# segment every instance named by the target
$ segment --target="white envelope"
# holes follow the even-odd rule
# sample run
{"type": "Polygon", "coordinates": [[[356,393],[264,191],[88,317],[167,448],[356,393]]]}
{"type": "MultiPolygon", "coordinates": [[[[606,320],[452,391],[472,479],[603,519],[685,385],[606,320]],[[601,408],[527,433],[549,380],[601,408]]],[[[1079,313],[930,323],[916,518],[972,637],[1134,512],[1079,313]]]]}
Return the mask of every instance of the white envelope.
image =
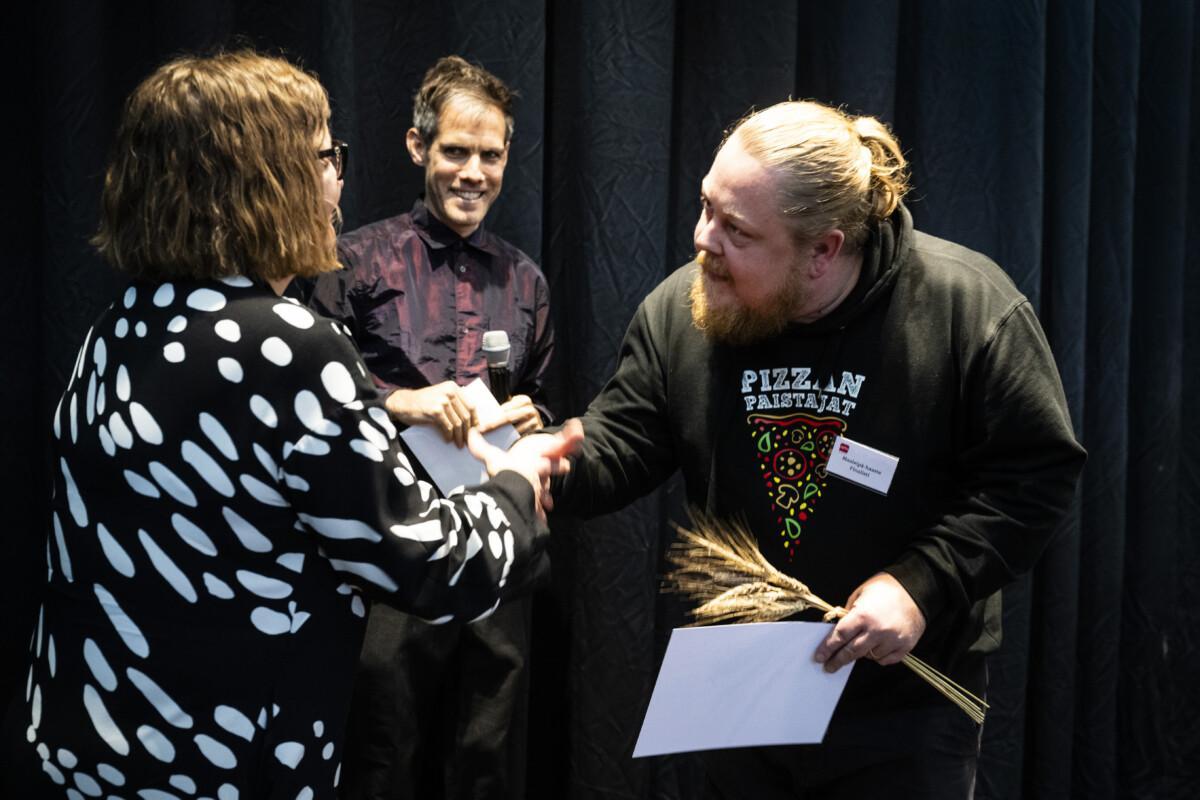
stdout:
{"type": "Polygon", "coordinates": [[[853,668],[853,663],[831,674],[812,659],[816,648],[834,627],[828,623],[790,621],[680,628],[673,631],[634,752],[634,757],[703,750],[755,746],[819,743],[823,739],[833,712],[853,668]]]}
{"type": "MultiPolygon", "coordinates": [[[[478,484],[488,479],[483,463],[474,457],[466,447],[459,448],[452,442],[447,442],[439,431],[431,425],[414,425],[399,433],[412,454],[423,466],[444,497],[458,487],[478,484]]],[[[498,412],[499,404],[480,378],[461,388],[467,402],[472,405],[478,418],[483,419],[498,412]]],[[[485,440],[505,451],[520,437],[513,425],[506,424],[485,434],[485,440]]]]}

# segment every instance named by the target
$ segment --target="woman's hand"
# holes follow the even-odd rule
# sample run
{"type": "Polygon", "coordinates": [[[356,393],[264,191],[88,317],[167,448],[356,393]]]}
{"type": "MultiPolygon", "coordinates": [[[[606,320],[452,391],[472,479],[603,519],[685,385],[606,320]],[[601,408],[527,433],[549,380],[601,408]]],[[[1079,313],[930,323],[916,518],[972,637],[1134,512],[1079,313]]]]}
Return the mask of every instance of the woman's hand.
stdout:
{"type": "Polygon", "coordinates": [[[477,429],[473,428],[469,432],[468,445],[473,455],[484,463],[489,475],[494,475],[503,470],[516,471],[527,479],[534,491],[539,518],[544,519],[545,511],[553,508],[553,500],[550,494],[550,476],[567,473],[570,468],[569,457],[577,452],[584,439],[583,427],[579,420],[574,418],[567,421],[560,431],[553,434],[540,433],[520,438],[507,452],[488,443],[477,429]]]}

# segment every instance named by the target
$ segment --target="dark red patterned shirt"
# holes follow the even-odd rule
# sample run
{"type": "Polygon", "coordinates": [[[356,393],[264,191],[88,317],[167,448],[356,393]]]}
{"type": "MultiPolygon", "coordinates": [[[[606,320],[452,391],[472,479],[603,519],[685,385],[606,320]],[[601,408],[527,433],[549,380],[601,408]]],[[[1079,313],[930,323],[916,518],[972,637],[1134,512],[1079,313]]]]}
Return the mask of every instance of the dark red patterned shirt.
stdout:
{"type": "Polygon", "coordinates": [[[308,302],[318,311],[347,325],[377,380],[385,388],[419,388],[451,379],[462,386],[479,376],[487,382],[487,366],[481,347],[485,330],[507,330],[512,347],[510,358],[512,394],[528,394],[548,420],[543,390],[553,347],[548,285],[538,266],[519,249],[481,227],[464,240],[429,213],[420,199],[411,212],[364,226],[339,238],[338,253],[344,269],[318,278],[308,302]]]}

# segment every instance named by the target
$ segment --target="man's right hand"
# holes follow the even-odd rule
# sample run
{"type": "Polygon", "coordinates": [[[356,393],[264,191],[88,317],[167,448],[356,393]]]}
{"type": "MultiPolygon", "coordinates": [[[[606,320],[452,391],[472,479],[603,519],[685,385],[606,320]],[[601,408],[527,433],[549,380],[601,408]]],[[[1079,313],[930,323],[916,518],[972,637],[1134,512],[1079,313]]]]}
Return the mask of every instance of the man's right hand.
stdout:
{"type": "Polygon", "coordinates": [[[507,451],[503,451],[487,442],[477,428],[471,431],[469,446],[473,455],[484,463],[490,477],[502,470],[513,470],[524,476],[534,490],[537,515],[544,520],[546,511],[552,509],[553,501],[550,492],[550,479],[554,475],[567,473],[570,469],[570,457],[578,452],[584,440],[583,426],[579,419],[573,418],[567,421],[558,432],[551,434],[538,433],[521,438],[507,451]]]}
{"type": "Polygon", "coordinates": [[[406,425],[425,424],[432,425],[440,431],[446,440],[460,447],[466,446],[468,430],[477,423],[474,411],[463,396],[459,386],[452,381],[446,381],[435,385],[418,389],[397,389],[387,396],[385,405],[389,413],[398,421],[406,425]]]}

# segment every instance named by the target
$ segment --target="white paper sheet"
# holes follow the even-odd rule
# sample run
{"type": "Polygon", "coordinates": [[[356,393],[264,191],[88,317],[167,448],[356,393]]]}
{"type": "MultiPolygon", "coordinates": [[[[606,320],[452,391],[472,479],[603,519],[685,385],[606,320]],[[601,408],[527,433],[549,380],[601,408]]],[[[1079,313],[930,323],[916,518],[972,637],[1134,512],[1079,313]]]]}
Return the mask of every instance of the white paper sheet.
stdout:
{"type": "MultiPolygon", "coordinates": [[[[460,448],[445,440],[437,429],[430,425],[414,425],[399,434],[411,452],[426,470],[443,496],[461,486],[474,485],[487,480],[487,473],[482,462],[475,458],[465,446],[460,448]]],[[[499,405],[487,387],[479,378],[462,388],[465,399],[475,410],[477,418],[484,419],[498,412],[499,405]]],[[[507,424],[483,435],[487,441],[503,450],[507,450],[519,437],[514,427],[507,424]]]]}
{"type": "Polygon", "coordinates": [[[674,629],[634,752],[634,757],[712,749],[764,745],[820,743],[854,665],[848,666],[831,675],[812,659],[815,650],[834,625],[812,622],[775,622],[674,629]]]}

